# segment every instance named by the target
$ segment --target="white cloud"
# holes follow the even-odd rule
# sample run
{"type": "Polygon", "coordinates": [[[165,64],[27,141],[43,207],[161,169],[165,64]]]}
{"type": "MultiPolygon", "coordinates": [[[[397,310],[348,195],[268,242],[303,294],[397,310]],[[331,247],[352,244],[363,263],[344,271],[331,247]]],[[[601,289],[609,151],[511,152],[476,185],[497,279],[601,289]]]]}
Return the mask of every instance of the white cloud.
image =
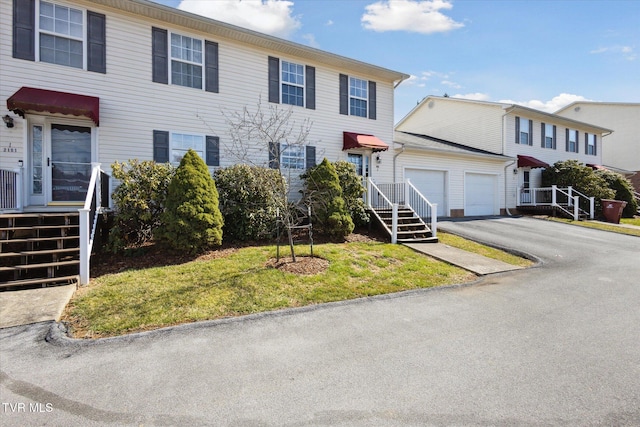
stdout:
{"type": "Polygon", "coordinates": [[[183,10],[242,27],[279,37],[287,37],[301,26],[299,19],[292,15],[293,2],[284,0],[218,0],[214,1],[182,0],[178,8],[183,10]]]}
{"type": "Polygon", "coordinates": [[[361,20],[364,28],[380,32],[389,31],[404,31],[428,34],[442,32],[446,32],[463,27],[463,23],[457,22],[439,11],[453,8],[451,3],[445,0],[426,0],[422,1],[410,0],[382,0],[364,7],[366,11],[361,20]]]}
{"type": "Polygon", "coordinates": [[[312,47],[317,48],[319,47],[319,43],[316,40],[314,35],[309,33],[307,34],[302,35],[302,38],[306,41],[308,45],[312,47]]]}
{"type": "Polygon", "coordinates": [[[332,26],[334,24],[333,20],[329,20],[324,24],[327,26],[332,26]]]}
{"type": "Polygon", "coordinates": [[[458,98],[471,100],[482,101],[486,101],[490,100],[490,96],[487,94],[477,92],[475,93],[461,94],[457,94],[450,96],[453,98],[458,98]]]}
{"type": "Polygon", "coordinates": [[[637,54],[632,46],[623,46],[617,45],[615,46],[601,47],[597,49],[592,50],[588,53],[593,54],[603,54],[607,53],[612,54],[617,54],[621,55],[625,59],[631,61],[637,59],[637,54]]]}
{"type": "Polygon", "coordinates": [[[461,85],[455,82],[447,80],[442,80],[441,83],[442,84],[450,87],[456,89],[461,89],[462,87],[461,85]]]}
{"type": "Polygon", "coordinates": [[[524,101],[502,100],[497,102],[519,105],[543,111],[549,113],[553,113],[573,102],[580,101],[592,101],[582,96],[564,93],[559,94],[561,95],[556,96],[550,100],[545,102],[545,101],[536,100],[524,101]]]}

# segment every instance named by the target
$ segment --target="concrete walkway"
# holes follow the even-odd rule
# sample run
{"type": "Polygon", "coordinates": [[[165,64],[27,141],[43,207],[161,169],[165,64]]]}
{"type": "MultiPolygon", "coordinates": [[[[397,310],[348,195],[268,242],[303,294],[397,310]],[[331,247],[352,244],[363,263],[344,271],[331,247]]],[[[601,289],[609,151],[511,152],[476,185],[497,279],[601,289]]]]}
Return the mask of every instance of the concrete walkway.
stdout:
{"type": "Polygon", "coordinates": [[[76,284],[60,286],[0,292],[0,328],[4,328],[41,322],[52,321],[58,321],[65,307],[68,303],[76,290],[76,284]]]}

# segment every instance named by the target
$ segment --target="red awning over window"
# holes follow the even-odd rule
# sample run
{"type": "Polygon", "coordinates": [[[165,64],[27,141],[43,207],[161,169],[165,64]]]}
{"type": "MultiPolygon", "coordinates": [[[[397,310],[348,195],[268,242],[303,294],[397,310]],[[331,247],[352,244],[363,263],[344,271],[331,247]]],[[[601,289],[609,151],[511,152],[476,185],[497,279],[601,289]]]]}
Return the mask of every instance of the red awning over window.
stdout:
{"type": "Polygon", "coordinates": [[[374,152],[379,151],[385,151],[389,149],[389,145],[388,145],[378,138],[372,135],[361,134],[349,132],[343,132],[343,150],[361,148],[370,149],[374,152]]]}
{"type": "Polygon", "coordinates": [[[518,155],[518,164],[517,162],[518,167],[544,168],[549,168],[548,164],[542,161],[530,156],[518,155]]]}
{"type": "Polygon", "coordinates": [[[27,87],[23,87],[7,99],[7,108],[17,114],[23,117],[28,112],[45,112],[86,117],[90,119],[99,127],[99,98],[95,97],[27,87]]]}

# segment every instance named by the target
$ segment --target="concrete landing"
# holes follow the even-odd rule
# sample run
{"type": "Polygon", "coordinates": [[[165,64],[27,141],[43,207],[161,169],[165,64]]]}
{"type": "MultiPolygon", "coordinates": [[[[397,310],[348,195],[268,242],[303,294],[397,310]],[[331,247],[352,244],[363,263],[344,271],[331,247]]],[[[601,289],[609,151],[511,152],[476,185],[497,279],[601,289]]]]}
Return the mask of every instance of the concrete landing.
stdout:
{"type": "Polygon", "coordinates": [[[15,326],[47,321],[58,321],[65,307],[70,300],[76,289],[77,284],[70,284],[68,285],[47,287],[42,288],[0,292],[0,328],[5,328],[15,326]]]}

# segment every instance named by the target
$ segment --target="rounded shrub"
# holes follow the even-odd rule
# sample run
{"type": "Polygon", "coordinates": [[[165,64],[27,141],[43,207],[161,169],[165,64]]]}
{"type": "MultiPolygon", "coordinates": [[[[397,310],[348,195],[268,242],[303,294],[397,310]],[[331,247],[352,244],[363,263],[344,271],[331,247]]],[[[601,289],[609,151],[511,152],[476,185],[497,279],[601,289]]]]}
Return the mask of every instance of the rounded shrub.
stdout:
{"type": "Polygon", "coordinates": [[[370,221],[370,217],[365,208],[363,197],[365,190],[363,184],[362,177],[358,176],[354,165],[346,161],[336,161],[334,166],[338,175],[340,186],[342,190],[342,196],[352,219],[356,227],[367,225],[370,221]]]}
{"type": "Polygon", "coordinates": [[[320,164],[310,169],[303,175],[304,181],[304,189],[305,201],[312,207],[312,221],[315,229],[318,229],[320,233],[327,235],[332,238],[340,239],[349,235],[354,230],[354,224],[342,195],[342,190],[336,168],[325,158],[320,164]]]}
{"type": "Polygon", "coordinates": [[[169,185],[165,211],[161,217],[162,223],[156,234],[160,243],[174,250],[195,254],[222,244],[223,219],[218,204],[218,194],[215,183],[205,163],[196,152],[190,149],[182,159],[169,185]]]}
{"type": "Polygon", "coordinates": [[[220,209],[224,219],[224,240],[236,241],[259,240],[270,238],[274,236],[278,202],[278,194],[284,194],[286,184],[281,174],[275,169],[238,164],[233,166],[217,170],[214,177],[220,200],[220,209]]]}
{"type": "Polygon", "coordinates": [[[630,181],[621,174],[607,170],[597,170],[595,173],[605,181],[610,189],[615,192],[614,199],[627,202],[622,214],[623,217],[628,218],[633,218],[636,213],[638,208],[638,204],[633,194],[634,190],[630,181]]]}

